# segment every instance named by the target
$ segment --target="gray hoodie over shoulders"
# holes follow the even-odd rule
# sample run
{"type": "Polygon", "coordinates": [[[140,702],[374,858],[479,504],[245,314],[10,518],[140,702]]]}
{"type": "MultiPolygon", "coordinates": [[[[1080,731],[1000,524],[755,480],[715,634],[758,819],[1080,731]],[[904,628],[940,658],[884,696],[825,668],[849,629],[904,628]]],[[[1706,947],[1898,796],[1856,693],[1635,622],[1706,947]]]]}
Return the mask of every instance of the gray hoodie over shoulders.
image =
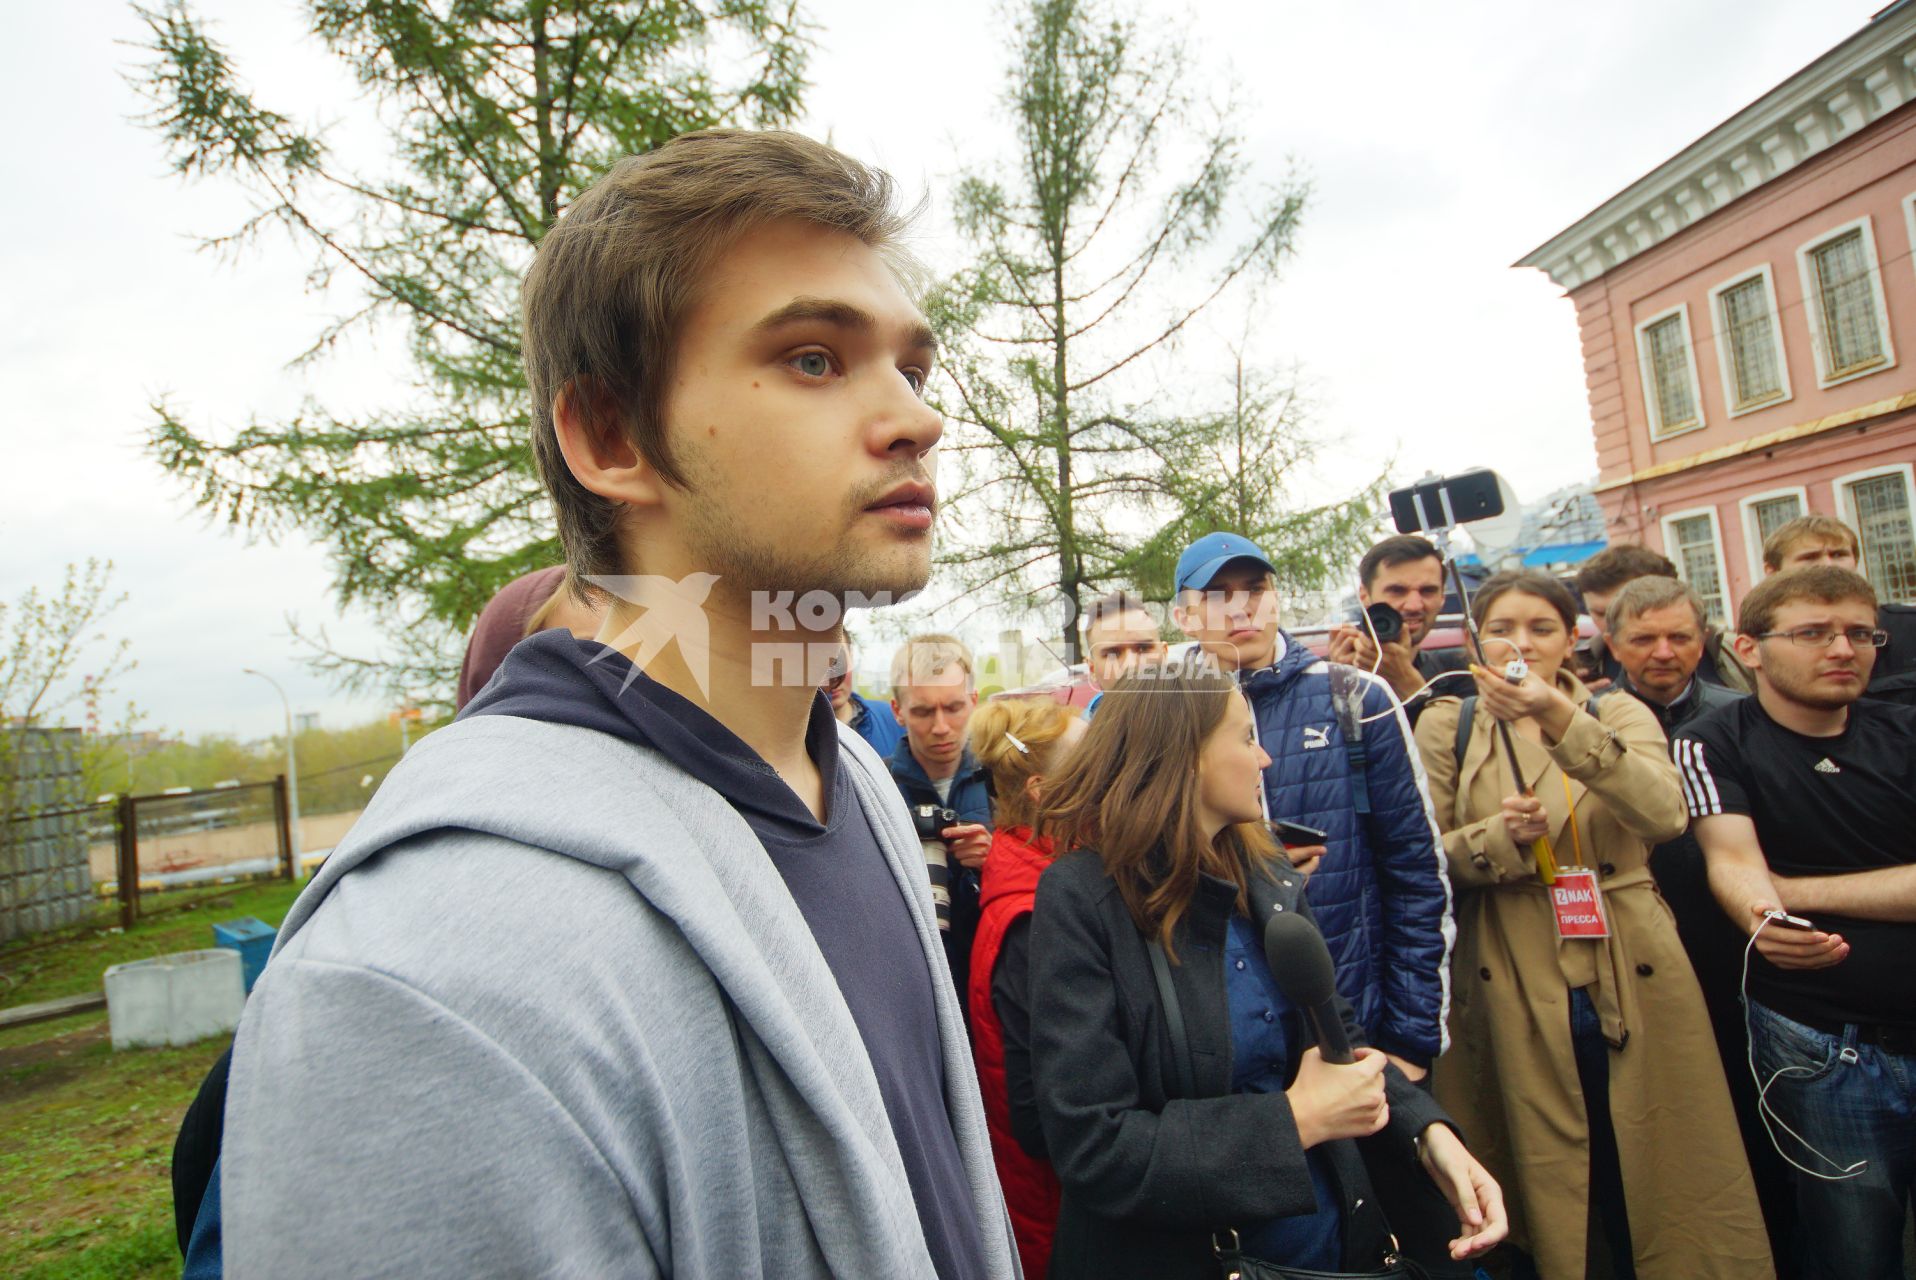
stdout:
{"type": "MultiPolygon", "coordinates": [[[[935,1273],[870,1061],[830,969],[762,844],[725,800],[653,749],[573,726],[491,715],[461,721],[425,739],[408,755],[290,913],[240,1025],[228,1095],[221,1172],[225,1270],[231,1276],[350,1275],[933,1277],[935,1273]]],[[[950,1113],[993,1278],[1018,1274],[955,994],[933,982],[950,1113]]],[[[841,727],[841,758],[909,906],[927,963],[943,963],[919,851],[897,794],[868,744],[841,727]]]]}

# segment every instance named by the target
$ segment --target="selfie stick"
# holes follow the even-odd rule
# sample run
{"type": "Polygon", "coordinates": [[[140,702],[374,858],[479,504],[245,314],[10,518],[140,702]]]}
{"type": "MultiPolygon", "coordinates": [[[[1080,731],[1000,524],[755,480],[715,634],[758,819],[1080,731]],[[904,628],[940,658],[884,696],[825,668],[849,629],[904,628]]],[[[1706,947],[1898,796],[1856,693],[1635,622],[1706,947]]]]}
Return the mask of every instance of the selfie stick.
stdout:
{"type": "MultiPolygon", "coordinates": [[[[1468,640],[1478,665],[1486,668],[1490,666],[1471,610],[1469,597],[1456,560],[1449,553],[1450,533],[1457,523],[1447,487],[1436,486],[1435,498],[1440,506],[1441,519],[1435,519],[1426,502],[1432,496],[1429,491],[1413,488],[1411,497],[1417,508],[1420,522],[1435,544],[1451,578],[1459,599],[1468,640]]],[[[1534,791],[1524,782],[1508,723],[1492,717],[1498,737],[1502,744],[1511,776],[1524,796],[1534,798],[1534,791]]],[[[1546,886],[1554,884],[1557,877],[1557,864],[1547,837],[1540,837],[1531,845],[1539,879],[1546,886]]]]}

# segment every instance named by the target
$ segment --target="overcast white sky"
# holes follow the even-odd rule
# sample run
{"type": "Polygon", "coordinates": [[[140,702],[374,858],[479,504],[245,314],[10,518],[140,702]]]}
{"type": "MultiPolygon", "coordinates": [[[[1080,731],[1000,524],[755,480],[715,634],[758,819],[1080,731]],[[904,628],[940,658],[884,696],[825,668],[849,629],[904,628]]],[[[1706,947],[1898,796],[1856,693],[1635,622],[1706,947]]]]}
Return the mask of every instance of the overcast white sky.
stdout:
{"type": "MultiPolygon", "coordinates": [[[[1346,440],[1328,479],[1355,480],[1392,455],[1400,478],[1493,463],[1529,498],[1595,473],[1573,309],[1546,278],[1509,264],[1863,24],[1879,0],[1618,0],[1601,8],[1474,0],[1448,4],[1144,3],[1146,26],[1185,32],[1206,76],[1238,78],[1252,158],[1275,181],[1293,156],[1316,187],[1297,257],[1260,321],[1259,351],[1273,363],[1302,365],[1324,427],[1346,440]]],[[[374,404],[406,394],[404,355],[365,339],[319,372],[286,369],[336,307],[303,291],[307,258],[275,240],[231,263],[194,252],[194,237],[237,224],[246,208],[231,190],[171,178],[155,136],[132,121],[142,104],[124,82],[143,31],[127,5],[98,0],[15,7],[0,55],[0,119],[6,120],[6,199],[0,212],[0,423],[5,436],[0,508],[0,599],[55,584],[65,561],[110,556],[129,598],[113,627],[135,641],[141,664],[126,689],[167,730],[268,735],[281,724],[277,697],[239,669],[254,665],[282,678],[298,709],[343,726],[381,710],[343,697],[300,669],[284,618],[327,623],[338,640],[371,648],[377,637],[365,618],[336,618],[322,551],[302,541],[252,545],[204,522],[140,450],[152,398],[167,393],[196,421],[228,424],[291,412],[310,394],[334,404],[374,404]]],[[[884,0],[810,0],[805,10],[819,29],[807,128],[933,195],[933,257],[946,182],[961,169],[1002,155],[1003,9],[982,0],[910,5],[884,0]]],[[[351,117],[351,87],[301,43],[300,6],[258,0],[199,3],[266,104],[302,119],[351,117]]]]}

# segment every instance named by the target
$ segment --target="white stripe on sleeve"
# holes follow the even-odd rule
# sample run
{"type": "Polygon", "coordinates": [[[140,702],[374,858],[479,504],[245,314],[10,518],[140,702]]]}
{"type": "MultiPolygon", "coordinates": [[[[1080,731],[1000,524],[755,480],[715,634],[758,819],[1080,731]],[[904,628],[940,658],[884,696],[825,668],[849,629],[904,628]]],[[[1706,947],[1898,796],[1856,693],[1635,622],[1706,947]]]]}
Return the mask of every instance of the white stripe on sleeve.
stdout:
{"type": "Polygon", "coordinates": [[[1693,817],[1711,816],[1723,812],[1719,793],[1706,761],[1704,743],[1693,740],[1685,740],[1685,753],[1679,768],[1682,776],[1686,779],[1690,794],[1689,800],[1693,817]]]}

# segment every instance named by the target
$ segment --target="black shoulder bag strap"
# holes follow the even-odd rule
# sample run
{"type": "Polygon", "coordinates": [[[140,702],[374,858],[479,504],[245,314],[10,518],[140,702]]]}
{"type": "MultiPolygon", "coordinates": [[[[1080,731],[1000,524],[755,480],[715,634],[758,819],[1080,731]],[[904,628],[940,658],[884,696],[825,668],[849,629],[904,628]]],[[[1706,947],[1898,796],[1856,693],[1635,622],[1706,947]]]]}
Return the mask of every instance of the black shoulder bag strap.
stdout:
{"type": "Polygon", "coordinates": [[[1177,1078],[1180,1096],[1189,1099],[1196,1098],[1188,1039],[1180,1003],[1173,984],[1168,959],[1160,941],[1154,938],[1147,945],[1161,1005],[1164,1011],[1168,1032],[1172,1043],[1173,1065],[1177,1078]]]}

